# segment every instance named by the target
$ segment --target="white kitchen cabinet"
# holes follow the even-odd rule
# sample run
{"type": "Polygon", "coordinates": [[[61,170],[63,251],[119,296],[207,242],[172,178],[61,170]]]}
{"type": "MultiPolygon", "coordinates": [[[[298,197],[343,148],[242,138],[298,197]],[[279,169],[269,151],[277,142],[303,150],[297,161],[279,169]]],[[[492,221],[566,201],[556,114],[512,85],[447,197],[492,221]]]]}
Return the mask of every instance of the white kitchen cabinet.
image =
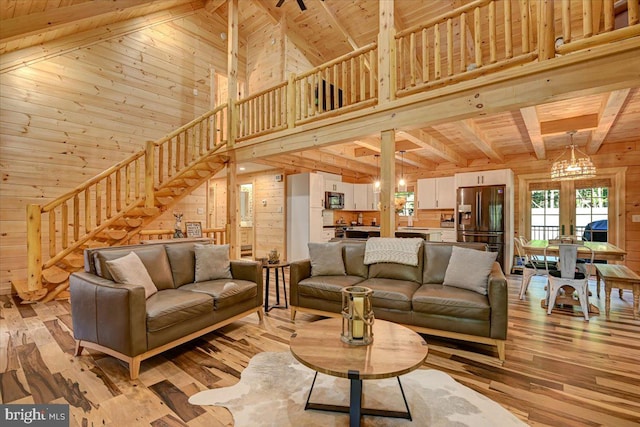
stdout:
{"type": "Polygon", "coordinates": [[[342,184],[341,182],[337,181],[333,181],[325,180],[325,191],[332,192],[339,192],[338,189],[339,185],[342,184]]]}
{"type": "Polygon", "coordinates": [[[378,210],[377,205],[378,205],[379,195],[374,193],[374,184],[353,184],[353,199],[354,201],[353,210],[360,211],[373,211],[378,210]]]}
{"type": "Polygon", "coordinates": [[[308,247],[309,242],[324,242],[322,207],[324,200],[324,181],[322,176],[311,173],[289,175],[287,179],[287,254],[286,258],[289,262],[309,258],[308,247]]]}
{"type": "Polygon", "coordinates": [[[343,210],[354,210],[354,184],[344,182],[340,182],[338,188],[337,186],[339,192],[344,194],[344,205],[343,210]]]}
{"type": "Polygon", "coordinates": [[[440,229],[441,231],[441,238],[443,242],[456,242],[457,240],[457,234],[455,229],[440,229]]]}
{"type": "Polygon", "coordinates": [[[335,237],[335,229],[333,228],[329,229],[323,229],[322,234],[322,242],[328,242],[335,237]]]}
{"type": "Polygon", "coordinates": [[[513,172],[509,169],[501,169],[499,170],[483,171],[459,173],[455,174],[455,184],[456,188],[461,187],[486,186],[493,185],[507,185],[510,180],[513,172]]]}
{"type": "Polygon", "coordinates": [[[439,178],[421,179],[417,180],[417,195],[418,209],[455,209],[455,194],[454,177],[437,177],[439,178]]]}

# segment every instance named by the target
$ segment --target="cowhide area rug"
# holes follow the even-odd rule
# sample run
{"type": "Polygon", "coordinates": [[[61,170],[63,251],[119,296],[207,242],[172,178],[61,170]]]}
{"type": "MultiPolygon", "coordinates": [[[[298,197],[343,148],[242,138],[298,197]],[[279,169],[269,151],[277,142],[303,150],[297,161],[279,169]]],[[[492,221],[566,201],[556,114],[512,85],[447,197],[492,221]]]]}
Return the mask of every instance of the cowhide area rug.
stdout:
{"type": "MultiPolygon", "coordinates": [[[[242,373],[240,382],[234,386],[198,392],[189,398],[190,403],[196,405],[219,405],[229,409],[234,419],[234,427],[277,426],[299,426],[312,427],[349,426],[348,414],[303,409],[315,372],[297,362],[289,352],[266,352],[255,355],[242,373]]],[[[436,370],[417,370],[400,377],[414,421],[364,415],[362,425],[367,427],[398,426],[481,426],[500,427],[525,425],[512,414],[486,397],[458,383],[451,376],[436,370]]],[[[405,411],[397,378],[363,381],[363,407],[405,411]]],[[[349,406],[349,380],[318,374],[311,398],[311,402],[349,406]]]]}

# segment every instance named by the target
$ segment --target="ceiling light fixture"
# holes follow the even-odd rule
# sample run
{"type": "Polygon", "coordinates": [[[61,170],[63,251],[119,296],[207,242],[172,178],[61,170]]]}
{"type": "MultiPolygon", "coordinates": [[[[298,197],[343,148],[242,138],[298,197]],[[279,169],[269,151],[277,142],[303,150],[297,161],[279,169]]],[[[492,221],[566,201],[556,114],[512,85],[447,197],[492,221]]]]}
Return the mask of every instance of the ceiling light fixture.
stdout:
{"type": "Polygon", "coordinates": [[[379,159],[380,155],[379,154],[375,154],[374,156],[376,160],[376,168],[377,174],[376,178],[374,182],[374,194],[379,194],[381,190],[381,184],[379,176],[379,159]]]}
{"type": "Polygon", "coordinates": [[[591,160],[588,156],[577,148],[573,142],[573,136],[576,132],[575,130],[567,132],[570,138],[570,144],[565,150],[553,163],[551,171],[551,176],[552,180],[560,181],[563,180],[574,180],[578,179],[591,178],[596,175],[596,169],[591,160]],[[570,159],[563,158],[569,147],[571,151],[570,159]],[[576,158],[575,153],[576,151],[586,157],[576,158]]]}
{"type": "Polygon", "coordinates": [[[404,176],[404,155],[405,151],[401,150],[400,152],[402,157],[401,160],[401,177],[398,183],[398,192],[405,192],[407,191],[407,187],[406,182],[404,176]]]}

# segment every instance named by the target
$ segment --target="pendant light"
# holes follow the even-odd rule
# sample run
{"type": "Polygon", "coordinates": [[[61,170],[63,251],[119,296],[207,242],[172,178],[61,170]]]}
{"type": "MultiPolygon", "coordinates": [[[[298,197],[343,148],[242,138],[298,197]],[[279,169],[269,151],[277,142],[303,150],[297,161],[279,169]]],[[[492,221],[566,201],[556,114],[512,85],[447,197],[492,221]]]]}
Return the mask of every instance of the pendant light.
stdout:
{"type": "Polygon", "coordinates": [[[576,130],[568,132],[570,139],[570,146],[565,148],[570,148],[571,154],[569,160],[565,156],[567,150],[565,150],[553,163],[551,171],[551,179],[556,181],[581,179],[594,177],[596,174],[596,170],[590,158],[584,153],[575,147],[573,140],[573,136],[576,132],[576,130]],[[576,159],[575,151],[585,156],[576,159]]]}
{"type": "Polygon", "coordinates": [[[381,191],[381,184],[379,176],[379,159],[380,155],[379,154],[375,154],[374,156],[376,160],[376,164],[377,174],[376,178],[374,182],[374,186],[373,188],[374,194],[379,194],[381,191]]]}
{"type": "Polygon", "coordinates": [[[404,155],[405,151],[401,150],[400,152],[402,157],[401,158],[401,177],[398,183],[398,192],[405,192],[407,191],[407,187],[406,182],[404,176],[404,155]]]}

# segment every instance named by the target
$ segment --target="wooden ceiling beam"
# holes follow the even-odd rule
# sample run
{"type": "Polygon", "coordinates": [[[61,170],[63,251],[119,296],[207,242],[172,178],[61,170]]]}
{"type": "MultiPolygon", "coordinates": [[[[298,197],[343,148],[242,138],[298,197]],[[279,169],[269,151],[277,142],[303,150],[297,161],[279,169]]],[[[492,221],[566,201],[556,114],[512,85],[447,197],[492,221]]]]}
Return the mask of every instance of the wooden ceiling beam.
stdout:
{"type": "Polygon", "coordinates": [[[543,161],[546,157],[546,150],[541,130],[540,123],[535,106],[520,108],[520,112],[525,124],[529,137],[531,143],[537,159],[543,161]]]}
{"type": "Polygon", "coordinates": [[[589,114],[561,119],[542,122],[540,122],[540,131],[542,135],[547,135],[565,133],[574,130],[578,131],[595,129],[598,125],[598,113],[589,114]]]}
{"type": "Polygon", "coordinates": [[[468,119],[457,122],[458,128],[464,139],[481,151],[490,159],[500,163],[504,163],[504,157],[494,148],[492,143],[486,137],[482,131],[472,119],[468,119]]]}
{"type": "Polygon", "coordinates": [[[613,124],[619,115],[627,99],[631,89],[627,88],[621,90],[613,91],[606,95],[602,101],[597,128],[592,132],[590,140],[586,147],[587,154],[594,154],[598,151],[608,134],[613,124]]]}
{"type": "Polygon", "coordinates": [[[410,131],[399,131],[398,134],[417,145],[422,149],[426,150],[435,155],[460,167],[467,167],[468,163],[467,159],[460,155],[444,143],[421,130],[414,130],[410,131]]]}
{"type": "Polygon", "coordinates": [[[354,152],[356,149],[352,147],[336,146],[329,146],[327,147],[319,148],[317,151],[321,153],[337,157],[341,159],[340,162],[346,162],[343,166],[352,168],[368,174],[378,172],[374,162],[371,161],[370,156],[376,153],[372,154],[365,159],[361,157],[355,156],[354,152]]]}
{"type": "Polygon", "coordinates": [[[225,4],[227,0],[206,0],[204,5],[204,9],[208,12],[213,14],[220,7],[225,4]]]}
{"type": "MultiPolygon", "coordinates": [[[[404,153],[404,160],[405,164],[411,165],[423,170],[436,170],[437,164],[421,156],[414,153],[404,153]]],[[[400,154],[401,160],[402,162],[402,157],[400,154]]],[[[396,155],[396,160],[398,157],[396,155]]]]}
{"type": "Polygon", "coordinates": [[[327,3],[321,0],[316,0],[317,4],[323,9],[328,19],[328,24],[337,30],[346,40],[349,44],[353,50],[358,50],[360,46],[356,42],[355,40],[345,27],[341,24],[335,14],[331,11],[327,5],[327,3]]]}
{"type": "Polygon", "coordinates": [[[336,164],[326,162],[327,156],[321,157],[316,150],[311,150],[300,153],[294,153],[270,157],[264,160],[268,165],[281,167],[288,171],[301,170],[322,171],[352,178],[361,178],[365,176],[375,176],[377,172],[375,168],[371,168],[366,172],[359,169],[352,169],[346,166],[344,162],[337,161],[336,164]]]}

